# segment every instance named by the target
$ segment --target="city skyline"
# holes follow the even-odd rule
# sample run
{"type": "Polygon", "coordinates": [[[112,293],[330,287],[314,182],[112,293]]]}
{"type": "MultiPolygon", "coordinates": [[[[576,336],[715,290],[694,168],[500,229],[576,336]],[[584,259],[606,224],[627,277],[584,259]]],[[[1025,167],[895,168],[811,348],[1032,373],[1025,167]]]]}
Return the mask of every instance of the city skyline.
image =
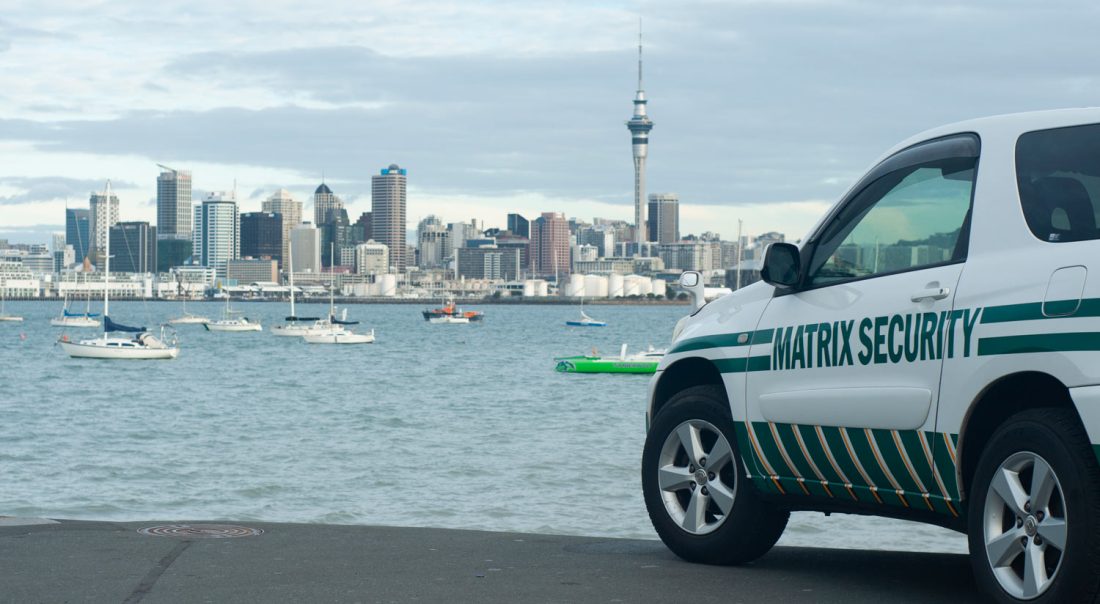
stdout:
{"type": "Polygon", "coordinates": [[[271,7],[257,3],[216,4],[199,1],[182,8],[171,3],[145,8],[60,2],[14,5],[0,22],[0,67],[23,76],[0,92],[0,238],[40,242],[63,228],[63,211],[112,178],[126,219],[155,222],[156,162],[194,172],[194,200],[237,182],[244,209],[282,187],[304,201],[322,179],[343,197],[351,217],[369,209],[371,167],[395,162],[417,171],[407,196],[409,224],[431,214],[500,224],[507,212],[535,216],[544,211],[632,220],[632,166],[622,149],[622,122],[634,81],[637,18],[646,23],[646,75],[652,112],[660,118],[660,144],[649,152],[647,187],[681,194],[681,231],[735,233],[738,217],[753,231],[780,230],[799,238],[865,167],[897,140],[942,123],[994,113],[1096,104],[1100,85],[1090,66],[1091,38],[1083,29],[1100,10],[1086,2],[1058,2],[1037,7],[991,2],[930,2],[883,12],[842,0],[778,3],[662,3],[462,4],[414,0],[400,4],[323,2],[305,6],[271,7]],[[173,45],[184,12],[183,28],[206,32],[201,50],[173,45]],[[346,40],[370,40],[368,45],[332,44],[333,33],[346,40]],[[938,44],[928,51],[922,32],[935,30],[938,44]],[[966,77],[947,68],[966,56],[966,77]],[[288,43],[272,50],[272,35],[287,36],[288,43]],[[972,45],[974,27],[981,29],[983,45],[972,45]]]}

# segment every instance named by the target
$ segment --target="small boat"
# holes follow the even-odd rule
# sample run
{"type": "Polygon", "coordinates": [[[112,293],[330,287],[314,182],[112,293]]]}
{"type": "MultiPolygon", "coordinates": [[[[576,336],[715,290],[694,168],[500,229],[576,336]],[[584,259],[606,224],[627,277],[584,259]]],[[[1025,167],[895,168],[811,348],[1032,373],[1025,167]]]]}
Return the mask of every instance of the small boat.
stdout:
{"type": "Polygon", "coordinates": [[[226,298],[226,307],[223,318],[219,320],[203,324],[208,331],[225,332],[241,332],[262,331],[262,325],[258,322],[252,322],[246,317],[235,317],[232,315],[240,313],[229,308],[229,298],[227,294],[226,298]]]}
{"type": "Polygon", "coordinates": [[[182,296],[183,311],[183,315],[169,320],[168,323],[173,325],[188,324],[209,324],[211,320],[206,317],[198,316],[187,312],[186,306],[187,296],[182,295],[182,284],[177,273],[178,294],[182,296]]]}
{"type": "Polygon", "coordinates": [[[90,312],[90,293],[88,297],[88,307],[84,313],[74,313],[69,311],[69,302],[68,293],[66,293],[64,300],[62,315],[50,320],[50,325],[58,327],[97,327],[101,324],[99,320],[94,317],[100,316],[90,312]]]}
{"type": "Polygon", "coordinates": [[[334,326],[335,328],[322,333],[312,333],[301,336],[305,342],[313,344],[359,344],[372,343],[376,340],[373,328],[369,333],[363,334],[358,334],[351,331],[334,326]]]}
{"type": "Polygon", "coordinates": [[[653,374],[664,355],[667,351],[650,348],[641,353],[627,354],[627,345],[623,344],[619,357],[602,357],[594,349],[591,354],[556,358],[556,371],[568,373],[610,373],[633,374],[653,374]]]}
{"type": "Polygon", "coordinates": [[[472,321],[469,317],[461,316],[443,315],[439,316],[428,317],[428,322],[432,324],[468,324],[472,321]]]}
{"type": "Polygon", "coordinates": [[[23,322],[23,317],[19,316],[6,314],[4,310],[5,292],[6,287],[4,283],[0,281],[0,322],[23,322]]]}
{"type": "Polygon", "coordinates": [[[445,300],[442,307],[435,309],[427,309],[421,312],[424,318],[430,322],[441,323],[465,323],[479,321],[483,320],[484,314],[478,311],[463,311],[456,306],[453,297],[445,300]],[[468,319],[465,321],[433,321],[433,319],[442,317],[461,318],[468,319]]]}
{"type": "Polygon", "coordinates": [[[582,311],[581,312],[581,318],[577,320],[567,320],[565,325],[570,326],[595,327],[603,327],[607,325],[607,323],[603,321],[599,321],[592,318],[582,311]]]}
{"type": "MultiPolygon", "coordinates": [[[[104,329],[102,337],[72,342],[67,334],[63,334],[58,341],[58,345],[72,358],[112,359],[175,359],[180,351],[174,337],[172,343],[167,343],[163,326],[159,338],[148,332],[145,327],[133,327],[113,322],[109,315],[110,242],[108,237],[104,257],[104,294],[103,309],[104,329]],[[132,337],[112,337],[108,335],[115,332],[136,334],[132,337]]],[[[111,188],[109,180],[105,192],[105,199],[111,199],[111,188]]]]}
{"type": "MultiPolygon", "coordinates": [[[[290,294],[290,315],[285,318],[285,324],[274,326],[269,330],[272,335],[285,337],[296,336],[303,336],[323,333],[325,329],[325,322],[321,321],[319,317],[302,317],[296,316],[295,297],[295,290],[293,270],[288,271],[290,294]]],[[[293,247],[288,242],[288,255],[287,266],[292,266],[293,260],[293,247]]]]}

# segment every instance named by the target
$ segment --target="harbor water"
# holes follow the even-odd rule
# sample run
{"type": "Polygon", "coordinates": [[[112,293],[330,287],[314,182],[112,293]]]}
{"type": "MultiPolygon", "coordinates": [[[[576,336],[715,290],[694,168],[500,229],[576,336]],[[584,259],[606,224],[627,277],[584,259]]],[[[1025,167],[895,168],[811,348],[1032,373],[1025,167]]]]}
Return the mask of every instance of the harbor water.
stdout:
{"type": "MultiPolygon", "coordinates": [[[[596,350],[617,355],[620,345],[666,347],[675,322],[686,312],[683,306],[592,306],[587,313],[610,324],[602,328],[565,327],[564,321],[580,316],[576,306],[482,306],[484,324],[428,325],[415,305],[351,305],[348,316],[377,331],[377,343],[359,346],[313,345],[267,332],[287,314],[287,304],[234,302],[232,307],[265,326],[261,333],[213,333],[197,325],[178,326],[181,356],[173,361],[102,361],[70,359],[53,343],[64,332],[72,338],[98,336],[99,330],[50,327],[60,302],[8,302],[6,311],[26,317],[24,323],[0,323],[0,515],[106,520],[187,519],[393,525],[656,539],[641,498],[639,469],[648,376],[556,374],[552,358],[596,350]]],[[[944,529],[882,518],[798,513],[792,519],[781,544],[964,553],[965,537],[944,529]]],[[[111,305],[113,320],[152,326],[182,313],[178,303],[116,302],[111,305]]],[[[219,319],[224,303],[188,303],[188,311],[219,319]]],[[[324,316],[327,304],[300,304],[298,315],[324,316]]]]}

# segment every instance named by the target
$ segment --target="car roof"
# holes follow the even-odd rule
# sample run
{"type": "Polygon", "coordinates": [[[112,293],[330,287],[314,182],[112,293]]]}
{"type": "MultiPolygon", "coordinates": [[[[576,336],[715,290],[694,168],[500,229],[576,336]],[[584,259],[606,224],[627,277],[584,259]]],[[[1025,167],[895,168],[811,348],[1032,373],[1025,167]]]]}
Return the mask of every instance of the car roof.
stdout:
{"type": "Polygon", "coordinates": [[[875,163],[905,148],[927,140],[958,133],[974,132],[979,135],[995,133],[1014,136],[1030,131],[1094,123],[1100,123],[1100,107],[1091,107],[1024,112],[991,116],[957,122],[930,129],[917,134],[896,145],[880,157],[875,163]]]}

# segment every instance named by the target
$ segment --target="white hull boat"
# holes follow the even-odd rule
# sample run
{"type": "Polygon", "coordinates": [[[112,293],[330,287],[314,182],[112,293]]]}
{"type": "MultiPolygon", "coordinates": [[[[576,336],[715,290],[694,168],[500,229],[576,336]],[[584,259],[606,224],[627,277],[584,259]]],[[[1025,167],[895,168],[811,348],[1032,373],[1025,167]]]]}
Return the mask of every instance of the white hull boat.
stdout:
{"type": "Polygon", "coordinates": [[[258,323],[253,323],[244,318],[239,319],[228,319],[205,323],[204,326],[208,331],[223,332],[241,332],[262,331],[262,325],[258,323]]]}
{"type": "Polygon", "coordinates": [[[0,322],[22,322],[24,317],[18,316],[4,315],[0,315],[0,322]]]}
{"type": "Polygon", "coordinates": [[[97,327],[101,325],[100,321],[91,317],[79,316],[69,316],[51,319],[50,324],[57,327],[97,327]]]}
{"type": "Polygon", "coordinates": [[[75,342],[62,339],[57,343],[69,356],[74,358],[151,360],[152,359],[176,359],[180,348],[173,346],[168,346],[150,333],[142,333],[136,338],[124,338],[106,337],[75,342]]]}
{"type": "Polygon", "coordinates": [[[301,337],[309,335],[318,335],[326,333],[327,328],[317,323],[310,324],[302,323],[290,323],[273,327],[270,331],[272,335],[286,337],[301,337]]]}
{"type": "Polygon", "coordinates": [[[466,317],[460,317],[444,315],[442,316],[435,316],[428,319],[428,322],[432,324],[469,324],[470,320],[466,317]]]}
{"type": "Polygon", "coordinates": [[[192,315],[186,315],[186,316],[175,318],[168,321],[168,323],[173,325],[190,324],[202,324],[204,325],[210,323],[210,319],[204,317],[192,315]]]}
{"type": "Polygon", "coordinates": [[[357,334],[348,330],[341,329],[319,334],[311,334],[302,336],[305,342],[313,344],[362,344],[373,343],[375,340],[374,329],[366,334],[357,334]]]}

